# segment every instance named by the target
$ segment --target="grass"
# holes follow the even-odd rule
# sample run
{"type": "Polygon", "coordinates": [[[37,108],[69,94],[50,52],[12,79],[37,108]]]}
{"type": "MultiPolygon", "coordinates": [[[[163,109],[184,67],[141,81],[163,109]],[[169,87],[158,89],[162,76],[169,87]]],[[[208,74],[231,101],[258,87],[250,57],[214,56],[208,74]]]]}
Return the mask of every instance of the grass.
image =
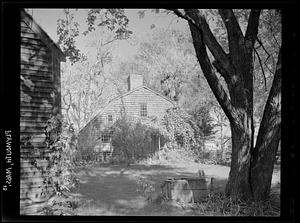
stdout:
{"type": "MultiPolygon", "coordinates": [[[[214,193],[210,196],[204,201],[193,205],[188,207],[187,209],[193,209],[198,215],[211,216],[280,216],[280,182],[271,192],[269,198],[263,201],[255,202],[248,201],[248,202],[243,201],[239,200],[233,201],[230,197],[226,197],[224,192],[224,188],[216,193],[214,193]]],[[[162,164],[167,165],[173,163],[180,163],[184,166],[194,169],[196,165],[195,165],[194,161],[193,154],[184,150],[179,153],[172,150],[161,150],[158,154],[143,161],[141,163],[148,165],[155,164],[162,164]]],[[[204,164],[200,166],[205,170],[206,173],[210,173],[210,175],[224,175],[228,174],[225,166],[221,167],[218,165],[206,165],[204,164]],[[207,166],[214,166],[213,170],[208,170],[207,166]]],[[[280,172],[280,168],[278,165],[274,167],[274,172],[280,172]]],[[[274,181],[278,180],[278,176],[276,174],[273,180],[274,181]]]]}
{"type": "Polygon", "coordinates": [[[239,200],[235,200],[235,201],[230,198],[225,196],[224,193],[216,193],[211,196],[205,201],[201,203],[196,204],[199,215],[214,216],[265,216],[272,217],[276,216],[276,217],[280,216],[280,208],[279,195],[277,194],[271,195],[270,198],[264,201],[256,202],[247,202],[239,200]]]}
{"type": "MultiPolygon", "coordinates": [[[[279,183],[274,189],[271,194],[269,199],[259,202],[246,202],[239,200],[233,200],[224,195],[224,190],[229,172],[229,167],[217,165],[210,165],[193,162],[192,154],[185,151],[178,152],[173,150],[168,151],[164,150],[154,156],[137,164],[128,166],[124,165],[111,165],[107,164],[103,165],[92,163],[78,167],[77,175],[80,180],[79,186],[75,192],[78,196],[69,196],[66,202],[60,203],[56,200],[55,211],[47,210],[48,214],[77,215],[140,215],[153,216],[157,215],[176,216],[188,215],[199,216],[280,216],[279,183]],[[205,200],[200,203],[188,204],[180,204],[173,201],[165,201],[159,197],[161,183],[169,177],[190,176],[196,176],[198,169],[203,169],[206,175],[216,179],[216,190],[205,200]],[[65,212],[60,211],[60,206],[65,212]]],[[[273,177],[274,182],[281,181],[277,174],[279,169],[275,169],[273,177]]]]}

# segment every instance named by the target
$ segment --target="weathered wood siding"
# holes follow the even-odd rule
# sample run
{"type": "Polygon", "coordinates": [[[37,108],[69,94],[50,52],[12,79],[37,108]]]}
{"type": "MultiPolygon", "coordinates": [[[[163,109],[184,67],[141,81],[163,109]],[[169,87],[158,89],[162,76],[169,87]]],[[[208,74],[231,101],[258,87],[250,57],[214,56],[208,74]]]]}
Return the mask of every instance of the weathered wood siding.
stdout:
{"type": "Polygon", "coordinates": [[[93,119],[80,131],[78,141],[78,145],[80,149],[94,149],[96,145],[101,144],[101,131],[105,130],[110,123],[108,123],[108,115],[112,115],[113,122],[119,118],[121,114],[121,110],[123,109],[127,115],[136,118],[140,118],[140,103],[147,103],[147,117],[156,117],[162,119],[165,113],[168,108],[174,107],[174,104],[172,102],[157,94],[145,87],[136,89],[131,93],[124,96],[112,101],[93,119]]]}
{"type": "Polygon", "coordinates": [[[21,80],[21,89],[26,95],[30,96],[30,100],[25,102],[21,100],[20,109],[20,135],[21,139],[20,152],[20,214],[36,214],[37,208],[42,206],[37,203],[46,200],[53,191],[43,180],[49,175],[45,172],[47,164],[47,158],[49,154],[45,142],[45,135],[44,133],[46,122],[52,114],[60,112],[60,57],[55,49],[49,48],[41,38],[39,34],[32,27],[33,25],[23,12],[21,19],[21,46],[20,55],[21,67],[20,71],[22,76],[33,83],[32,88],[27,87],[21,80]],[[24,141],[22,137],[30,137],[30,141],[24,141]]]}

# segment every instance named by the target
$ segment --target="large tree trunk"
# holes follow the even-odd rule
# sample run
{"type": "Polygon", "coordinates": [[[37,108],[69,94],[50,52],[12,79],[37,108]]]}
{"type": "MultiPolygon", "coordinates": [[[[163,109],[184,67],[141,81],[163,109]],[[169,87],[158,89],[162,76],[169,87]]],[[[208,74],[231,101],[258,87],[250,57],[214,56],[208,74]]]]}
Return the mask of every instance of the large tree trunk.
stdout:
{"type": "Polygon", "coordinates": [[[232,150],[231,165],[228,182],[227,183],[225,193],[233,198],[237,198],[248,199],[252,197],[251,186],[250,181],[249,183],[250,177],[250,164],[252,144],[252,132],[251,125],[239,126],[235,124],[231,124],[232,144],[232,150]]]}
{"type": "Polygon", "coordinates": [[[257,138],[256,145],[252,153],[251,170],[251,180],[253,191],[254,198],[257,200],[261,200],[267,198],[270,192],[273,170],[280,139],[281,129],[281,52],[279,52],[277,64],[273,82],[267,102],[265,108],[263,116],[259,130],[257,138]]]}
{"type": "MultiPolygon", "coordinates": [[[[233,33],[237,32],[237,35],[233,35],[229,40],[229,46],[231,53],[231,58],[225,57],[216,63],[217,69],[225,79],[230,95],[230,99],[217,77],[208,57],[205,46],[205,33],[199,30],[190,22],[189,24],[197,57],[204,74],[215,96],[230,122],[232,133],[232,153],[231,168],[228,182],[226,188],[226,193],[232,197],[239,198],[243,198],[247,199],[252,197],[250,179],[250,153],[253,147],[254,126],[253,123],[253,71],[252,50],[251,45],[245,43],[242,33],[237,24],[233,22],[227,25],[227,29],[229,33],[233,33]],[[223,68],[227,65],[227,71],[223,68]]],[[[205,22],[198,12],[191,10],[186,10],[187,15],[194,19],[199,28],[205,22]]],[[[223,20],[229,19],[233,20],[232,12],[228,11],[222,11],[223,20]]],[[[220,50],[219,54],[225,53],[220,50]]]]}
{"type": "Polygon", "coordinates": [[[172,10],[179,16],[187,20],[191,31],[194,46],[198,60],[205,77],[217,100],[230,122],[232,134],[232,153],[231,168],[228,181],[226,188],[226,194],[234,198],[252,199],[254,197],[260,198],[269,192],[275,156],[280,136],[280,100],[276,101],[281,86],[280,77],[276,76],[274,80],[269,99],[268,99],[259,133],[256,147],[254,148],[253,94],[253,51],[255,42],[257,38],[260,10],[251,10],[249,17],[248,26],[244,35],[232,10],[225,9],[218,10],[226,27],[228,38],[229,54],[226,54],[213,35],[205,19],[198,10],[188,9],[183,12],[179,10],[172,10]],[[221,74],[225,81],[229,92],[230,98],[217,77],[216,71],[221,74]],[[210,51],[216,60],[211,63],[206,51],[206,46],[210,51]]]}

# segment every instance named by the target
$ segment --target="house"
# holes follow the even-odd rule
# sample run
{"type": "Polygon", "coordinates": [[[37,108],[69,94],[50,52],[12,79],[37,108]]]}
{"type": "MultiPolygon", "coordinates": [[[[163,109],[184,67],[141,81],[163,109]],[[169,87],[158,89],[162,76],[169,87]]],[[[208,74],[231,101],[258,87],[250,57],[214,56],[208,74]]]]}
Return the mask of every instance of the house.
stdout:
{"type": "Polygon", "coordinates": [[[20,115],[20,215],[37,214],[38,208],[42,207],[41,202],[46,201],[52,192],[51,187],[44,180],[47,175],[46,171],[48,153],[45,141],[46,136],[44,132],[47,121],[51,115],[59,114],[61,111],[60,61],[65,61],[65,56],[59,48],[47,34],[23,8],[20,13],[21,14],[20,29],[20,86],[21,90],[20,115]]]}
{"type": "Polygon", "coordinates": [[[95,150],[93,151],[110,155],[113,150],[111,143],[111,138],[112,132],[110,128],[117,119],[124,113],[136,119],[145,119],[151,117],[155,117],[159,119],[163,118],[167,109],[171,108],[176,106],[175,102],[148,87],[143,85],[143,79],[142,75],[132,74],[129,75],[127,80],[128,84],[128,91],[124,94],[116,97],[111,100],[84,128],[79,131],[78,142],[78,148],[82,150],[86,149],[95,150]]]}

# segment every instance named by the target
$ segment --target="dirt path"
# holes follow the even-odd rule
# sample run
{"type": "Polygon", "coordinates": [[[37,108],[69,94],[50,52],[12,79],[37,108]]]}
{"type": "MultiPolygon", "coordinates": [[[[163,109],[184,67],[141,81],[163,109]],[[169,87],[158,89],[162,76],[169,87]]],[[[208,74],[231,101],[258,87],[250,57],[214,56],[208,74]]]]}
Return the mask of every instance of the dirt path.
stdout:
{"type": "MultiPolygon", "coordinates": [[[[161,183],[169,177],[195,177],[198,170],[203,169],[208,177],[215,177],[214,185],[217,190],[224,190],[229,172],[229,168],[225,166],[196,164],[171,166],[157,165],[148,166],[142,165],[133,165],[129,167],[119,166],[99,166],[78,168],[77,173],[80,180],[79,186],[72,194],[80,200],[80,207],[76,209],[78,215],[134,215],[198,215],[193,210],[185,210],[181,207],[172,203],[166,203],[162,204],[156,203],[150,203],[146,201],[141,192],[137,191],[137,179],[141,177],[156,184],[155,188],[159,193],[161,183]]],[[[278,181],[279,177],[275,174],[274,182],[278,181]]]]}

